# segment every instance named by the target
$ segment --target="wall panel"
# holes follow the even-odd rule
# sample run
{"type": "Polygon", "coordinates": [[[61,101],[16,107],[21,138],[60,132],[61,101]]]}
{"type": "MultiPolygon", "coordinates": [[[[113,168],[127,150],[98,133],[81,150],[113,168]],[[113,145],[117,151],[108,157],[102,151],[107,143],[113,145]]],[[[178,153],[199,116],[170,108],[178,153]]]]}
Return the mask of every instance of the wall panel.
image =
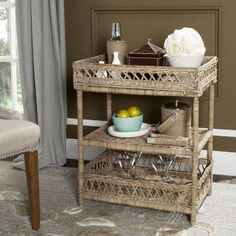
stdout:
{"type": "MultiPolygon", "coordinates": [[[[219,65],[219,80],[216,94],[217,98],[215,106],[215,128],[236,130],[236,111],[235,107],[236,95],[235,91],[236,83],[235,75],[236,31],[234,25],[236,21],[236,13],[235,15],[236,4],[236,0],[178,0],[145,0],[121,0],[117,1],[113,0],[69,0],[65,1],[66,17],[67,49],[68,89],[68,117],[72,118],[76,116],[76,98],[72,83],[72,69],[71,65],[73,61],[100,53],[105,52],[106,40],[110,38],[111,30],[111,23],[115,21],[120,21],[122,25],[122,31],[124,36],[128,41],[128,50],[130,51],[144,44],[147,38],[151,38],[153,43],[157,45],[162,46],[166,36],[176,28],[180,28],[184,26],[193,27],[201,33],[207,48],[206,55],[216,55],[220,58],[219,65]]],[[[154,122],[159,119],[160,113],[159,109],[161,104],[167,101],[167,98],[161,98],[125,96],[114,96],[114,110],[133,104],[141,105],[146,117],[146,121],[154,122]]],[[[85,94],[85,118],[90,119],[105,119],[105,97],[101,94],[97,95],[93,94],[85,94]]],[[[222,138],[216,142],[216,150],[222,150],[235,151],[231,140],[222,138]]],[[[200,104],[201,112],[200,120],[201,126],[206,127],[207,123],[207,99],[202,99],[200,104]]],[[[70,138],[70,131],[68,135],[70,138]]]]}

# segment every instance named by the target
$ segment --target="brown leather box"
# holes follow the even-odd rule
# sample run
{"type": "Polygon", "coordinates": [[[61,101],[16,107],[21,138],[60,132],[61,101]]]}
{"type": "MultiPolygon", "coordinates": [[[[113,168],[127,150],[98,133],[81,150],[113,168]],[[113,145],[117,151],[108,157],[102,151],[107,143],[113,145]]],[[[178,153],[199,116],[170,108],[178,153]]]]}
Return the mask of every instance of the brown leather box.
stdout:
{"type": "Polygon", "coordinates": [[[149,39],[146,44],[142,47],[135,50],[129,53],[128,54],[128,64],[131,65],[143,65],[162,66],[166,66],[166,59],[163,57],[165,53],[165,50],[151,43],[149,39]]]}

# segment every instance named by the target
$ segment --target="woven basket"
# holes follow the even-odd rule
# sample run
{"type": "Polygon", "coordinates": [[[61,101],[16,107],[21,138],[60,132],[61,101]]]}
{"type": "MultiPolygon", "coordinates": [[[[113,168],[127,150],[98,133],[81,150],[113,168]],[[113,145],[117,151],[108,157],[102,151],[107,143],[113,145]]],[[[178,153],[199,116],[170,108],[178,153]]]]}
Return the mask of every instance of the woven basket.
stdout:
{"type": "MultiPolygon", "coordinates": [[[[150,163],[154,156],[152,155],[142,155],[140,159],[134,167],[132,171],[135,177],[130,177],[124,176],[124,173],[120,167],[114,164],[113,159],[115,153],[112,151],[107,151],[87,164],[85,168],[85,172],[83,190],[83,194],[86,198],[96,200],[129,205],[152,208],[161,210],[176,211],[180,211],[188,214],[191,213],[191,180],[192,162],[191,158],[182,157],[178,157],[175,162],[171,167],[169,173],[170,180],[175,182],[163,182],[161,177],[152,169],[150,163]]],[[[210,182],[210,173],[212,166],[207,160],[202,158],[203,159],[199,159],[197,191],[198,193],[197,206],[200,206],[208,190],[210,182]]]]}
{"type": "Polygon", "coordinates": [[[183,109],[175,108],[169,108],[165,106],[169,104],[164,104],[161,108],[161,121],[164,122],[161,127],[162,127],[162,131],[159,126],[159,130],[160,132],[170,136],[178,137],[180,136],[190,138],[191,136],[191,119],[192,111],[191,107],[186,105],[187,108],[183,109]],[[172,118],[174,115],[175,119],[172,118]]]}

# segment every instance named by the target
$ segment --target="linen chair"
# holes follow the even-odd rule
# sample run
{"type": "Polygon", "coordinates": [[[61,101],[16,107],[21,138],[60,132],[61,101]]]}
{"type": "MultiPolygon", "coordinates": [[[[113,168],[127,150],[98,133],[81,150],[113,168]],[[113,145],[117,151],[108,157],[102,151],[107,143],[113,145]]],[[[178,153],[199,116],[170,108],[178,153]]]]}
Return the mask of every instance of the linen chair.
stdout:
{"type": "Polygon", "coordinates": [[[31,224],[33,230],[38,230],[40,226],[40,211],[39,188],[38,161],[38,154],[37,150],[39,143],[40,132],[39,127],[35,124],[21,119],[20,113],[12,110],[0,107],[0,159],[6,158],[20,154],[24,154],[26,173],[27,186],[28,190],[30,208],[31,224]]]}

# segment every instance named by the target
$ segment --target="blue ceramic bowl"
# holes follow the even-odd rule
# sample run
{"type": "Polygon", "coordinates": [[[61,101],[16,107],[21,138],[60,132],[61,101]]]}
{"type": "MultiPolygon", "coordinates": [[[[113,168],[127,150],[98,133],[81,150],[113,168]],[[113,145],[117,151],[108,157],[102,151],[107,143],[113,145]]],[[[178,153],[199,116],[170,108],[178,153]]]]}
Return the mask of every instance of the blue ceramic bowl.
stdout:
{"type": "Polygon", "coordinates": [[[143,114],[140,115],[140,116],[124,118],[119,118],[118,119],[117,114],[114,114],[112,118],[114,126],[116,131],[121,132],[130,132],[139,131],[141,127],[143,120],[143,114]]]}

